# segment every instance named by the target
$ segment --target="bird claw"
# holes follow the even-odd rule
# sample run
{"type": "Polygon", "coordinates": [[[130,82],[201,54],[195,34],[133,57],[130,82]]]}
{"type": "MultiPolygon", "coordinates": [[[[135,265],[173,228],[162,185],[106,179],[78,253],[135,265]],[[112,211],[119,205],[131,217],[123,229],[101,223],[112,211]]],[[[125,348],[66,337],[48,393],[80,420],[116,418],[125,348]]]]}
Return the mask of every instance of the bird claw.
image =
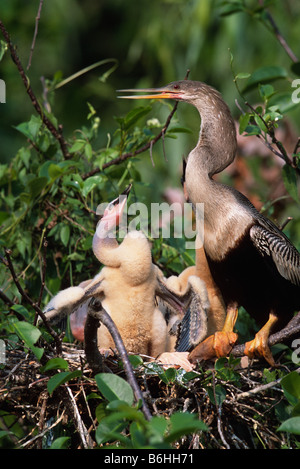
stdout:
{"type": "Polygon", "coordinates": [[[270,365],[271,366],[275,366],[275,362],[272,354],[270,349],[268,345],[268,337],[263,336],[258,334],[256,334],[255,338],[245,344],[244,354],[250,358],[258,357],[263,357],[270,365]]]}
{"type": "Polygon", "coordinates": [[[212,335],[196,346],[196,347],[189,355],[189,359],[191,363],[195,363],[202,360],[209,360],[215,358],[225,357],[229,355],[232,349],[238,338],[237,333],[231,332],[219,331],[212,335]]]}

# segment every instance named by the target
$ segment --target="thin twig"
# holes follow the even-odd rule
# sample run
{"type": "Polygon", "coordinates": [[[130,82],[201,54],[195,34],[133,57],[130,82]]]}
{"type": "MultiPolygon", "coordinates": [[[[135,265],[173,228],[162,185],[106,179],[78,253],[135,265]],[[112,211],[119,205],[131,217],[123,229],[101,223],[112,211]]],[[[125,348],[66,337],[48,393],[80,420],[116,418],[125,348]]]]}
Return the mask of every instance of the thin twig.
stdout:
{"type": "MultiPolygon", "coordinates": [[[[299,61],[297,57],[289,46],[284,38],[281,33],[273,17],[269,11],[269,10],[265,9],[264,11],[267,19],[270,24],[275,36],[283,48],[294,63],[298,62],[299,61]]],[[[259,0],[259,4],[263,6],[264,0],[259,0]]]]}
{"type": "Polygon", "coordinates": [[[40,438],[41,438],[48,432],[54,428],[63,420],[64,416],[64,410],[61,415],[53,424],[48,427],[43,431],[26,442],[20,445],[22,446],[19,447],[24,448],[30,445],[35,441],[40,438]]]}
{"type": "Polygon", "coordinates": [[[77,425],[77,429],[81,439],[84,449],[90,449],[93,445],[93,441],[90,436],[83,422],[75,399],[70,388],[66,383],[65,385],[73,408],[74,418],[75,420],[77,425]]]}
{"type": "Polygon", "coordinates": [[[39,6],[37,14],[35,21],[35,28],[32,43],[30,51],[30,54],[27,67],[27,71],[30,68],[33,54],[35,46],[37,36],[38,32],[38,27],[41,14],[41,12],[43,4],[43,0],[40,0],[39,6]]]}
{"type": "Polygon", "coordinates": [[[170,124],[172,118],[176,111],[178,106],[178,102],[176,102],[166,121],[164,126],[157,136],[150,141],[146,144],[139,148],[139,149],[132,152],[125,153],[120,156],[109,161],[101,166],[101,168],[95,168],[86,174],[82,175],[82,179],[84,180],[103,170],[108,168],[114,165],[118,165],[122,163],[128,159],[136,156],[150,149],[152,152],[153,145],[159,141],[165,134],[170,124]]]}
{"type": "MultiPolygon", "coordinates": [[[[118,165],[122,163],[128,159],[136,156],[150,149],[152,154],[152,149],[154,144],[158,142],[161,138],[164,139],[165,134],[176,111],[178,106],[178,102],[176,102],[166,120],[165,124],[159,134],[146,144],[137,150],[133,152],[125,153],[114,159],[102,165],[101,168],[96,168],[87,173],[82,176],[83,181],[84,180],[105,169],[114,165],[118,165]]],[[[190,70],[188,70],[183,80],[187,80],[190,70]]]]}
{"type": "Polygon", "coordinates": [[[45,315],[37,303],[33,301],[23,289],[19,281],[13,266],[10,256],[12,250],[5,249],[6,260],[6,264],[10,271],[14,282],[19,292],[24,300],[33,307],[33,308],[38,314],[42,319],[45,325],[45,326],[49,333],[53,338],[55,342],[58,355],[62,353],[62,346],[61,341],[58,335],[52,328],[48,322],[45,315]]]}
{"type": "Polygon", "coordinates": [[[223,433],[222,424],[222,404],[218,404],[217,399],[215,387],[215,373],[213,370],[212,375],[212,379],[213,392],[215,403],[215,404],[217,411],[217,424],[218,432],[223,443],[226,449],[230,449],[230,447],[225,438],[223,433]]]}
{"type": "MultiPolygon", "coordinates": [[[[275,388],[281,382],[282,378],[279,378],[279,379],[263,385],[260,385],[246,392],[242,392],[238,394],[235,396],[235,400],[238,400],[246,397],[250,397],[255,394],[259,393],[271,388],[275,388]]],[[[296,369],[295,371],[298,373],[300,373],[300,368],[296,369]]]]}
{"type": "Polygon", "coordinates": [[[20,60],[16,51],[15,47],[11,41],[9,34],[6,29],[2,21],[0,19],[0,29],[7,44],[13,61],[15,64],[18,70],[24,85],[27,93],[35,109],[40,116],[42,121],[54,137],[58,142],[61,148],[61,150],[65,158],[66,159],[71,158],[67,148],[67,143],[64,138],[62,132],[62,126],[58,124],[58,130],[50,120],[45,114],[34,93],[31,87],[30,82],[27,76],[20,60]]]}
{"type": "Polygon", "coordinates": [[[41,284],[39,296],[37,304],[38,304],[39,307],[41,304],[43,292],[45,287],[46,267],[46,252],[48,244],[48,242],[46,238],[45,238],[43,242],[42,264],[41,275],[41,284]]]}

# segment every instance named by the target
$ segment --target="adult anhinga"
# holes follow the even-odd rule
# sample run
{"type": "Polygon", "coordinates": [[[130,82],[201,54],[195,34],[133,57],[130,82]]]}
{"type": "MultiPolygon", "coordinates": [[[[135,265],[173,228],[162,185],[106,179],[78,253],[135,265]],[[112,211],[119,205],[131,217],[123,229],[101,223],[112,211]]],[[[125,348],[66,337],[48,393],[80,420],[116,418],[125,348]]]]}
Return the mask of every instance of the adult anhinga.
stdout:
{"type": "Polygon", "coordinates": [[[237,307],[242,306],[260,323],[264,325],[253,340],[246,344],[245,352],[248,356],[263,355],[270,364],[275,364],[267,343],[270,330],[279,327],[290,319],[294,312],[300,309],[300,255],[284,234],[269,220],[259,213],[246,197],[233,188],[214,181],[213,176],[223,170],[234,160],[237,146],[235,125],[228,107],[217,90],[201,82],[185,80],[171,83],[163,88],[124,91],[140,91],[152,94],[122,97],[134,99],[172,99],[189,103],[196,107],[201,117],[200,133],[198,143],[188,156],[185,173],[185,187],[190,201],[194,206],[198,203],[204,203],[204,250],[213,277],[222,294],[227,306],[227,316],[222,333],[207,339],[194,350],[190,356],[193,361],[205,356],[208,347],[212,352],[222,349],[232,332],[237,316],[237,307]]]}

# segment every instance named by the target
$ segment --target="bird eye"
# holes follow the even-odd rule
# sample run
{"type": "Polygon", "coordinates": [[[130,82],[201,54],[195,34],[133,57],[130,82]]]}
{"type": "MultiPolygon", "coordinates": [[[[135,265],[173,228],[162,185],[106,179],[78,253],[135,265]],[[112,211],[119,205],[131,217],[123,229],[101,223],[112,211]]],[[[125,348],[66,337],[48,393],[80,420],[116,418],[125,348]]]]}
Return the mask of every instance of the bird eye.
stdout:
{"type": "Polygon", "coordinates": [[[172,87],[175,89],[179,89],[181,87],[177,84],[176,84],[172,87]]]}

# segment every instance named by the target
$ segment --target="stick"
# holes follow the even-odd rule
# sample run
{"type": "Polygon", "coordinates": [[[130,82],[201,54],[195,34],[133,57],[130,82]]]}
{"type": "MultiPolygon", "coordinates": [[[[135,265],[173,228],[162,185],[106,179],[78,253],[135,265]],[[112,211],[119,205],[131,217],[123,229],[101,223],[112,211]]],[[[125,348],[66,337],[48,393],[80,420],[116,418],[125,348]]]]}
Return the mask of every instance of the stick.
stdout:
{"type": "Polygon", "coordinates": [[[34,309],[42,319],[45,325],[45,326],[49,333],[53,338],[55,342],[58,355],[62,354],[62,346],[61,341],[58,335],[52,328],[49,324],[45,315],[37,303],[33,301],[23,289],[19,282],[10,257],[11,250],[5,248],[6,259],[5,264],[9,269],[11,273],[14,282],[23,299],[34,308],[34,309]]]}
{"type": "Polygon", "coordinates": [[[43,4],[43,0],[40,0],[40,2],[36,18],[35,23],[35,27],[34,34],[30,51],[30,54],[27,67],[27,71],[30,68],[33,54],[35,46],[35,44],[38,32],[38,26],[41,14],[41,12],[43,4]]]}
{"type": "Polygon", "coordinates": [[[36,97],[31,87],[29,80],[27,76],[20,60],[16,52],[16,49],[12,43],[9,34],[1,20],[0,21],[0,29],[7,44],[11,54],[12,59],[16,66],[18,70],[24,84],[27,93],[34,107],[45,125],[57,141],[58,141],[65,159],[71,158],[67,148],[67,143],[64,138],[62,134],[62,126],[58,124],[58,130],[52,123],[45,114],[36,97]]]}
{"type": "MultiPolygon", "coordinates": [[[[268,340],[268,346],[270,347],[274,345],[288,340],[300,333],[300,312],[281,330],[271,335],[268,340]]],[[[241,344],[233,347],[230,353],[235,357],[239,357],[244,355],[245,344],[241,344]]]]}
{"type": "Polygon", "coordinates": [[[95,298],[90,301],[86,324],[89,322],[91,323],[85,326],[85,350],[87,350],[87,361],[91,360],[91,363],[96,364],[96,371],[102,366],[102,358],[99,360],[99,352],[97,342],[97,328],[92,327],[93,322],[90,322],[91,318],[101,322],[107,327],[114,341],[121,358],[128,381],[132,388],[137,401],[141,399],[142,405],[142,410],[146,419],[149,420],[152,418],[150,411],[146,405],[140,388],[137,382],[121,336],[114,322],[102,306],[101,302],[95,298]]]}
{"type": "MultiPolygon", "coordinates": [[[[152,151],[153,145],[159,141],[162,137],[164,139],[165,134],[176,111],[178,106],[178,102],[176,102],[172,110],[168,116],[164,126],[157,136],[149,142],[137,150],[133,152],[129,152],[122,155],[102,165],[101,170],[100,168],[96,168],[89,172],[83,175],[82,178],[84,180],[105,169],[109,167],[114,165],[118,165],[122,163],[128,159],[146,151],[150,148],[150,156],[152,156],[152,151]]],[[[187,80],[190,70],[187,70],[184,80],[187,80]]]]}

